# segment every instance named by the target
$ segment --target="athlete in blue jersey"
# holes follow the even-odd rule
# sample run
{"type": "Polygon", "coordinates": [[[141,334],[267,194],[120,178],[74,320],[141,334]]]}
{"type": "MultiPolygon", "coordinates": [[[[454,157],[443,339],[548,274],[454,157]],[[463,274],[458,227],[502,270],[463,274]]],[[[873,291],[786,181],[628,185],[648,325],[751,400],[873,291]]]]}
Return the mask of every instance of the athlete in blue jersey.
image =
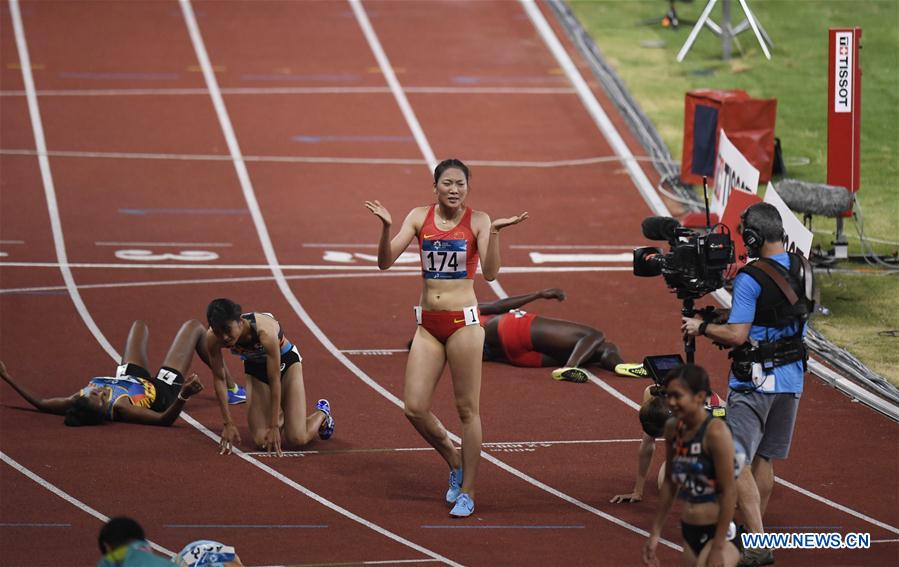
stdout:
{"type": "Polygon", "coordinates": [[[643,551],[644,564],[659,565],[656,550],[666,518],[676,495],[684,501],[681,511],[681,527],[684,540],[683,566],[708,565],[734,567],[739,559],[739,552],[731,541],[735,536],[735,528],[732,521],[737,498],[735,480],[736,473],[734,463],[735,448],[731,433],[726,423],[706,410],[705,402],[712,395],[708,375],[704,369],[692,364],[687,364],[670,371],[663,382],[667,404],[673,415],[666,423],[664,433],[666,444],[666,476],[662,485],[657,513],[643,551]]]}
{"type": "Polygon", "coordinates": [[[228,454],[240,440],[238,429],[232,420],[228,406],[225,385],[229,373],[221,354],[222,349],[227,348],[242,359],[248,387],[248,423],[255,445],[277,456],[282,456],[281,445],[282,433],[286,444],[301,446],[310,442],[317,434],[323,440],[329,439],[335,430],[329,400],[319,399],[314,411],[307,415],[305,390],[302,368],[302,358],[296,346],[286,338],[279,323],[271,314],[262,312],[242,312],[241,306],[226,298],[212,300],[206,309],[209,328],[206,332],[205,344],[211,358],[207,362],[213,372],[215,389],[224,423],[220,446],[222,454],[228,454]]]}
{"type": "Polygon", "coordinates": [[[42,398],[33,394],[14,380],[8,373],[4,364],[0,361],[0,377],[21,395],[24,399],[41,412],[65,415],[65,424],[71,426],[98,425],[107,421],[122,421],[141,424],[169,426],[178,418],[186,400],[203,389],[195,373],[185,377],[195,351],[203,360],[208,360],[204,339],[205,328],[198,321],[192,320],[184,323],[178,332],[155,378],[148,370],[147,347],[149,331],[144,321],[134,321],[129,333],[123,358],[114,376],[92,378],[86,387],[67,397],[42,398]]]}

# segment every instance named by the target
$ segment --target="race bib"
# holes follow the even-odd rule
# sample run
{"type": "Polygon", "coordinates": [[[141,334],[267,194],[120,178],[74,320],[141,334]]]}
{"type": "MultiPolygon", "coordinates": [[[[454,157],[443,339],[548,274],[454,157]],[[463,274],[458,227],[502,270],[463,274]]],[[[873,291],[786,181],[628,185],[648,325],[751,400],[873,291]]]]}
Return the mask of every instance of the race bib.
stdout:
{"type": "Polygon", "coordinates": [[[467,277],[466,263],[467,259],[467,240],[423,240],[421,252],[422,268],[426,279],[459,279],[467,277]]]}

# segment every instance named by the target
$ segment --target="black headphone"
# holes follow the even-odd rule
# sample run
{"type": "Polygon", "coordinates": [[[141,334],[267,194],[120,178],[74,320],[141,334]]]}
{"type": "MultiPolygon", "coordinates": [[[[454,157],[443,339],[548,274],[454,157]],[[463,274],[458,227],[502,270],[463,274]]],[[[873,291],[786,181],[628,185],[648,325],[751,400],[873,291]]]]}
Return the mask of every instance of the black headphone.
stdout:
{"type": "Polygon", "coordinates": [[[741,233],[743,242],[747,250],[758,250],[764,244],[765,240],[761,233],[754,227],[747,225],[746,219],[750,209],[746,209],[741,216],[741,233]]]}

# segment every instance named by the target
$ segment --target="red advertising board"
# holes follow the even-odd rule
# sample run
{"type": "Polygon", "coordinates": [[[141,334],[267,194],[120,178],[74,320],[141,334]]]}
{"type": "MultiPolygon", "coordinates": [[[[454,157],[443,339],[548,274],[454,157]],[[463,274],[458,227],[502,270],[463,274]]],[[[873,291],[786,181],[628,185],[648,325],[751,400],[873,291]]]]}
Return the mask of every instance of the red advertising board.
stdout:
{"type": "MultiPolygon", "coordinates": [[[[827,184],[845,187],[854,194],[859,189],[860,171],[860,150],[861,72],[859,62],[859,44],[862,33],[861,28],[830,28],[829,33],[828,105],[827,184]]],[[[842,213],[842,217],[851,217],[851,207],[842,213]]]]}

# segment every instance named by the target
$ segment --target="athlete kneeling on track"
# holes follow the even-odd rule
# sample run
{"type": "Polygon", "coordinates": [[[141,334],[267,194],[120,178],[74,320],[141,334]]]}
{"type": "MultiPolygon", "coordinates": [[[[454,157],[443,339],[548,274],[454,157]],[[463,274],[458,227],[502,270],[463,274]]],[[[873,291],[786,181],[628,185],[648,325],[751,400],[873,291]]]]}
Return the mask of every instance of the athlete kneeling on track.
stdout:
{"type": "Polygon", "coordinates": [[[310,442],[316,434],[323,440],[329,439],[334,433],[334,422],[328,400],[318,399],[315,412],[307,416],[305,389],[302,368],[302,359],[296,346],[285,337],[280,325],[271,314],[259,312],[242,313],[241,306],[226,298],[212,300],[207,309],[208,329],[206,333],[206,346],[209,352],[209,365],[214,375],[214,387],[224,422],[221,440],[221,454],[230,454],[235,444],[240,442],[239,433],[231,417],[228,405],[226,384],[228,372],[221,355],[221,349],[228,348],[243,360],[249,399],[247,420],[255,445],[277,456],[282,456],[281,443],[282,432],[287,445],[302,446],[310,442]]]}
{"type": "Polygon", "coordinates": [[[731,432],[723,420],[714,418],[705,408],[706,399],[712,394],[707,373],[703,368],[692,364],[687,364],[670,371],[663,382],[668,403],[673,415],[666,423],[664,434],[666,441],[666,475],[661,490],[661,498],[650,536],[643,549],[643,561],[649,565],[659,565],[656,550],[663,526],[676,494],[685,501],[681,516],[681,526],[685,544],[683,553],[684,565],[721,565],[736,566],[740,553],[731,541],[735,536],[735,527],[732,521],[736,502],[735,468],[734,461],[735,450],[731,432]]]}
{"type": "Polygon", "coordinates": [[[193,319],[184,323],[178,332],[156,376],[150,375],[147,354],[148,327],[143,321],[135,321],[130,330],[121,364],[114,377],[95,377],[77,393],[67,397],[43,398],[36,396],[16,382],[8,373],[4,365],[0,361],[0,377],[16,390],[22,397],[41,412],[65,415],[65,424],[70,426],[99,425],[108,420],[152,425],[169,426],[177,419],[187,399],[201,391],[202,385],[194,373],[185,379],[194,351],[202,358],[206,357],[203,325],[193,319]]]}
{"type": "MultiPolygon", "coordinates": [[[[642,501],[646,477],[655,451],[655,440],[663,436],[665,424],[672,415],[671,410],[668,406],[664,389],[656,384],[645,387],[642,402],[639,412],[639,419],[643,433],[640,447],[638,451],[638,470],[632,492],[627,494],[618,494],[610,499],[610,503],[636,503],[642,501]]],[[[705,408],[708,413],[716,417],[723,417],[725,413],[725,403],[714,391],[706,401],[705,408]]],[[[736,445],[735,468],[741,468],[746,455],[736,445]]],[[[660,489],[665,477],[666,466],[664,462],[659,469],[658,476],[658,485],[660,489]]]]}

